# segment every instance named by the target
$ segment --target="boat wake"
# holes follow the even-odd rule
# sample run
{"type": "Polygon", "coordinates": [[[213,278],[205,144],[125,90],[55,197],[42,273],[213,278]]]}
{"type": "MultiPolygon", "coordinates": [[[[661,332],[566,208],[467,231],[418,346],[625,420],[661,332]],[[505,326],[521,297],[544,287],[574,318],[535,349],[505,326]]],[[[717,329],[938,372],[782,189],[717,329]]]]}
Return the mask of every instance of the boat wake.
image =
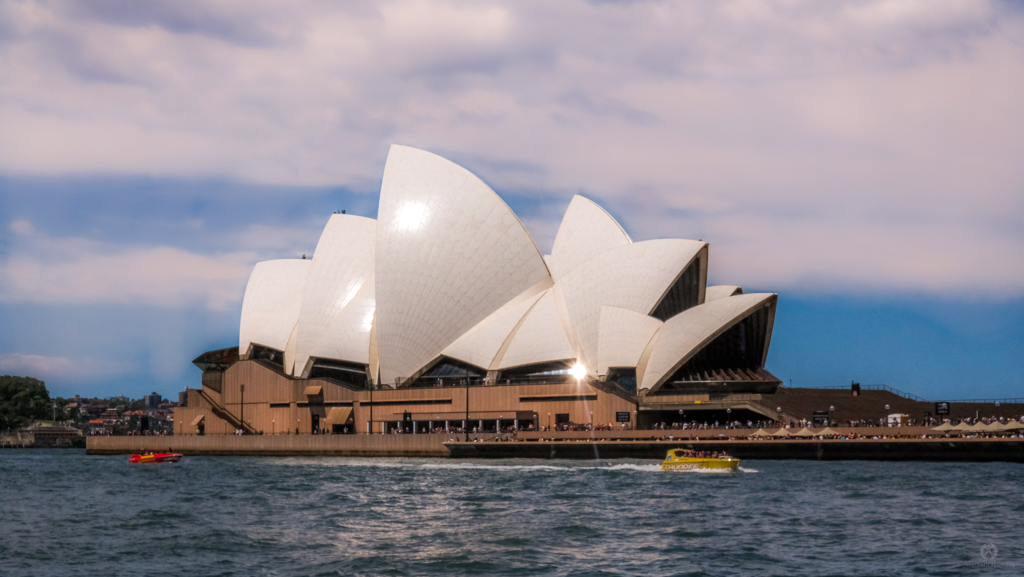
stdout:
{"type": "Polygon", "coordinates": [[[574,467],[553,466],[543,465],[495,465],[467,464],[425,464],[421,465],[422,468],[431,469],[484,469],[507,470],[570,470],[574,467]]]}
{"type": "MultiPolygon", "coordinates": [[[[551,470],[557,471],[586,470],[621,471],[628,470],[643,472],[662,472],[662,464],[619,464],[604,466],[573,466],[551,465],[497,465],[466,463],[459,463],[455,464],[422,464],[421,468],[434,469],[479,469],[502,470],[536,470],[540,471],[551,470]]],[[[727,469],[694,469],[686,471],[673,471],[703,474],[717,474],[734,472],[727,469]]],[[[757,473],[758,471],[754,469],[739,467],[739,471],[743,473],[757,473]]]]}

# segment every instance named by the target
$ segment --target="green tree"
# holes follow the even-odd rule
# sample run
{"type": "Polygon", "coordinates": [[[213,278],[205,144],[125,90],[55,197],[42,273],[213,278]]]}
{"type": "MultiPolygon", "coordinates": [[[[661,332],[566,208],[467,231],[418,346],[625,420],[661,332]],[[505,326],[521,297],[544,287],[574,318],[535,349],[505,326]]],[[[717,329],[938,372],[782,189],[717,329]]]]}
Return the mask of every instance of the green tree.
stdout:
{"type": "Polygon", "coordinates": [[[34,420],[51,418],[53,409],[52,402],[44,382],[35,378],[4,375],[0,377],[0,429],[14,429],[22,427],[34,420]]]}

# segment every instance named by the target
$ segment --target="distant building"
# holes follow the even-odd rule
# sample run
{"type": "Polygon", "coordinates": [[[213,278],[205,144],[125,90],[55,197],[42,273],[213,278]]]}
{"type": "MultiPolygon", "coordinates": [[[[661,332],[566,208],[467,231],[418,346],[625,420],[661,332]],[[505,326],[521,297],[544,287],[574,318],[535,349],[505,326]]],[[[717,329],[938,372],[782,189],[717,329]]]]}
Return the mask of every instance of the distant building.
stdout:
{"type": "Polygon", "coordinates": [[[150,409],[157,409],[161,403],[162,399],[161,395],[156,392],[152,392],[151,394],[144,397],[147,405],[150,409]]]}
{"type": "Polygon", "coordinates": [[[77,429],[71,427],[59,426],[38,426],[29,428],[23,430],[32,435],[34,445],[44,447],[51,447],[70,446],[76,440],[82,437],[82,433],[77,429]]]}

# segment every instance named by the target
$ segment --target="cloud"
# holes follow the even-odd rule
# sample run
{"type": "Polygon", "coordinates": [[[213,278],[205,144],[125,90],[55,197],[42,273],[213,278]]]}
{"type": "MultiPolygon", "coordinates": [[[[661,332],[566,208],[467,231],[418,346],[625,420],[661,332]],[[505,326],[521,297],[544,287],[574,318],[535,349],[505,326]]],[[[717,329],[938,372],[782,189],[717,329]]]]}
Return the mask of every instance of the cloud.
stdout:
{"type": "Polygon", "coordinates": [[[33,234],[35,230],[31,222],[23,220],[13,221],[9,226],[9,230],[16,235],[28,236],[33,234]]]}
{"type": "Polygon", "coordinates": [[[62,357],[20,354],[6,354],[0,356],[0,373],[34,377],[44,379],[63,379],[88,380],[117,376],[138,369],[134,364],[92,359],[74,359],[62,357]]]}
{"type": "Polygon", "coordinates": [[[259,258],[252,252],[238,252],[207,255],[193,253],[172,246],[126,246],[73,237],[52,237],[36,234],[28,240],[14,245],[9,256],[0,262],[0,301],[9,303],[94,304],[154,305],[160,307],[203,307],[213,310],[224,310],[239,304],[252,266],[259,258]]]}
{"type": "MultiPolygon", "coordinates": [[[[633,235],[687,236],[682,227],[704,230],[730,273],[760,286],[808,285],[834,291],[877,290],[945,293],[964,291],[963,274],[976,275],[975,295],[1024,295],[1024,282],[1003,259],[1023,252],[1024,200],[1024,134],[1014,121],[1024,116],[1024,15],[1012,2],[948,0],[854,0],[843,2],[435,2],[400,0],[353,7],[317,2],[183,2],[162,4],[109,1],[84,4],[57,0],[0,4],[0,127],[0,172],[25,174],[142,174],[175,178],[212,177],[267,184],[334,186],[373,192],[378,186],[387,148],[392,141],[432,150],[468,166],[506,196],[533,199],[582,192],[614,207],[633,235]],[[875,261],[842,243],[875,249],[875,261]],[[679,220],[664,223],[649,207],[679,220]]],[[[243,255],[200,256],[150,248],[101,249],[96,261],[112,271],[141,259],[166,259],[184,275],[194,266],[207,279],[244,261],[243,255]]],[[[59,280],[55,265],[18,262],[35,279],[59,280]]],[[[182,286],[169,296],[225,303],[226,296],[193,296],[182,286]]],[[[123,278],[132,296],[160,289],[123,278]]],[[[18,295],[37,287],[31,279],[15,283],[18,295]]]]}

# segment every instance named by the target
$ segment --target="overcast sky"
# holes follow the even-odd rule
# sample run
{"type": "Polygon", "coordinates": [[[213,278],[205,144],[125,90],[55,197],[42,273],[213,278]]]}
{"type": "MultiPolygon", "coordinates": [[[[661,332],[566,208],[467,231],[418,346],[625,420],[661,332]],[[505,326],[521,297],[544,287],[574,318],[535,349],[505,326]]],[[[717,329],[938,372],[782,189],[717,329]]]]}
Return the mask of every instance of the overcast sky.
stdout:
{"type": "Polygon", "coordinates": [[[132,1],[0,1],[0,373],[43,377],[54,394],[141,395],[155,389],[169,397],[200,381],[189,361],[204,350],[237,344],[238,316],[247,275],[257,260],[310,254],[333,209],[374,217],[387,146],[396,142],[436,152],[480,175],[516,210],[546,252],[572,194],[584,194],[606,207],[636,240],[664,237],[698,238],[711,242],[711,282],[780,293],[779,318],[767,368],[794,386],[885,383],[931,398],[1023,396],[1024,316],[1024,6],[1019,2],[923,0],[826,2],[780,1],[666,2],[390,2],[132,1]]]}

